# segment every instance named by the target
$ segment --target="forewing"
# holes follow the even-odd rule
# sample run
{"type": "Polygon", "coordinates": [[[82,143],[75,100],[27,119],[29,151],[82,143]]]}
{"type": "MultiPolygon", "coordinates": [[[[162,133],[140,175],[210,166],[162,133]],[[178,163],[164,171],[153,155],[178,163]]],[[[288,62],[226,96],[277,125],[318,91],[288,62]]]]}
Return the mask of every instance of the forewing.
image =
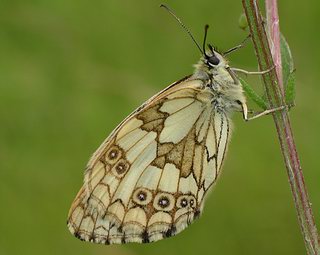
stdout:
{"type": "Polygon", "coordinates": [[[211,94],[205,89],[201,80],[193,80],[187,79],[169,87],[145,103],[119,125],[99,148],[90,160],[86,170],[84,184],[73,203],[68,215],[68,225],[71,232],[80,239],[100,243],[152,242],[168,237],[180,232],[200,214],[204,196],[217,177],[223,160],[229,135],[229,120],[225,114],[215,111],[211,105],[211,94]]]}

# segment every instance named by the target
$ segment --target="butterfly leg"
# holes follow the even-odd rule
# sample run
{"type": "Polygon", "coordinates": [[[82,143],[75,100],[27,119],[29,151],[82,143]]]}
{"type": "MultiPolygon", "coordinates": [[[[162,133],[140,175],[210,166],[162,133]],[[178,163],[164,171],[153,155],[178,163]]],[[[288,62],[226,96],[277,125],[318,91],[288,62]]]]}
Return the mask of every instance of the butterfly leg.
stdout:
{"type": "Polygon", "coordinates": [[[273,70],[275,66],[272,66],[272,67],[266,70],[262,71],[247,71],[243,69],[235,68],[231,68],[232,71],[245,74],[246,75],[261,75],[266,74],[273,70]]]}
{"type": "Polygon", "coordinates": [[[244,117],[245,121],[248,121],[253,120],[266,115],[270,114],[274,112],[280,111],[288,108],[290,106],[284,105],[286,106],[275,107],[277,108],[268,109],[264,111],[257,113],[256,113],[252,116],[251,117],[245,116],[244,117]]]}

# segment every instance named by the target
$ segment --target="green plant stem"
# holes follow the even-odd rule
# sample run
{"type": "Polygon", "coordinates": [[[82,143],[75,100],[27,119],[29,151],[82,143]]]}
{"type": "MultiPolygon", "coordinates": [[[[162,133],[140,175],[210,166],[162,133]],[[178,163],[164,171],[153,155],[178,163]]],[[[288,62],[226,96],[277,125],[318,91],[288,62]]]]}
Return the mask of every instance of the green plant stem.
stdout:
{"type": "MultiPolygon", "coordinates": [[[[319,238],[313,215],[312,209],[310,204],[298,155],[296,148],[287,109],[279,112],[272,113],[275,124],[283,156],[287,171],[289,182],[291,188],[301,230],[305,244],[306,249],[308,254],[316,255],[320,255],[319,238]]],[[[264,26],[264,22],[260,12],[258,4],[256,0],[242,0],[243,7],[247,18],[257,58],[260,70],[266,70],[274,66],[273,56],[270,50],[268,38],[264,26]]],[[[284,98],[276,69],[274,69],[268,73],[263,75],[263,81],[270,109],[286,104],[284,98]]],[[[278,47],[272,50],[280,50],[280,47],[278,47]]],[[[273,55],[280,55],[280,51],[273,55]]],[[[271,5],[276,5],[276,0],[271,5]]],[[[276,68],[281,68],[281,66],[276,66],[276,68]]],[[[273,6],[274,10],[277,8],[273,6]]]]}

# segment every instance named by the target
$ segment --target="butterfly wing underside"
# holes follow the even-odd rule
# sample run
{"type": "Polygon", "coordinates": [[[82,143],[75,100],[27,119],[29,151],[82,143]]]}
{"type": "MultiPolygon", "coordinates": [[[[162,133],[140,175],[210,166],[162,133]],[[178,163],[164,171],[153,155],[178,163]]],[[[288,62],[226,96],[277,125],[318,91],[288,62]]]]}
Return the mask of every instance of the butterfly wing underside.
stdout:
{"type": "Polygon", "coordinates": [[[228,142],[230,129],[229,120],[225,113],[214,110],[211,104],[211,94],[206,91],[201,80],[188,78],[169,87],[148,101],[123,121],[112,133],[94,154],[88,164],[85,174],[84,184],[75,199],[69,212],[68,221],[68,226],[72,234],[83,240],[107,244],[133,242],[153,242],[177,234],[188,226],[201,212],[204,198],[208,190],[215,181],[219,173],[228,142]]]}

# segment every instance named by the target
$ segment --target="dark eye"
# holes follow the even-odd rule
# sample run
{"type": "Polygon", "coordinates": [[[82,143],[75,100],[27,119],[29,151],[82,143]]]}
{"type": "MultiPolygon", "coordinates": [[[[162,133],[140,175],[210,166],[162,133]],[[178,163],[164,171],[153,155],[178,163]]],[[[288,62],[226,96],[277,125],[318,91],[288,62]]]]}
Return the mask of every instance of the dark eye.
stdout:
{"type": "Polygon", "coordinates": [[[215,66],[219,64],[220,62],[219,58],[214,55],[215,56],[210,56],[207,60],[209,65],[211,66],[215,66]]]}

